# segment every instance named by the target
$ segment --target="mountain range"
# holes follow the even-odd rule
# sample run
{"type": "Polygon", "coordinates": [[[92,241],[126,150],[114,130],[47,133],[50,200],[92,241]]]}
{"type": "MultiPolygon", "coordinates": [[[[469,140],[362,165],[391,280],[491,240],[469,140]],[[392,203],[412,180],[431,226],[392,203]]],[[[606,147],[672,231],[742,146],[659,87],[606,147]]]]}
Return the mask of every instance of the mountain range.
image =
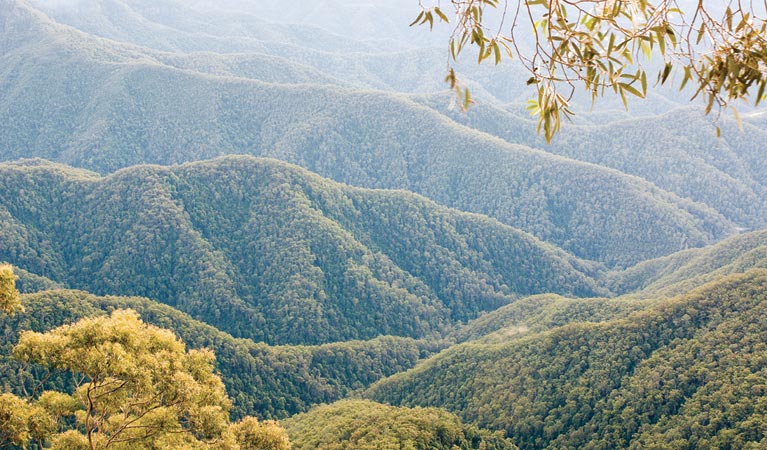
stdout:
{"type": "Polygon", "coordinates": [[[312,344],[375,337],[384,334],[424,338],[448,325],[494,309],[524,295],[547,292],[584,296],[606,293],[593,278],[601,267],[578,259],[525,233],[489,218],[444,208],[422,197],[402,191],[379,191],[345,187],[283,162],[246,157],[229,157],[173,167],[137,166],[106,176],[35,160],[1,164],[0,258],[61,285],[101,294],[138,295],[159,300],[234,335],[276,344],[312,344]]]}
{"type": "MultiPolygon", "coordinates": [[[[612,267],[624,267],[683,249],[711,244],[744,226],[762,224],[758,207],[728,201],[727,195],[712,201],[713,194],[687,199],[639,178],[608,168],[520,145],[459,124],[439,112],[397,93],[303,84],[301,70],[277,70],[281,77],[299,73],[298,84],[266,82],[252,78],[207,73],[191,69],[196,64],[213,67],[238,65],[228,55],[218,62],[216,55],[185,57],[165,56],[167,62],[181,57],[183,68],[168,65],[151,50],[98,38],[56,23],[29,5],[3,0],[3,12],[2,95],[0,157],[6,160],[36,156],[104,173],[139,163],[172,164],[235,153],[272,157],[296,164],[337,181],[370,188],[406,189],[421,194],[449,207],[485,214],[556,245],[581,258],[597,261],[612,267]]],[[[723,183],[720,192],[748,193],[750,199],[762,203],[764,191],[756,184],[723,183]]]]}
{"type": "Polygon", "coordinates": [[[626,110],[617,98],[600,99],[591,109],[578,92],[571,99],[577,116],[547,145],[525,109],[529,73],[512,64],[476,64],[476,54],[455,62],[460,78],[476,102],[463,112],[444,82],[450,26],[407,27],[419,10],[414,0],[311,0],[289,3],[272,0],[0,0],[0,262],[12,264],[25,311],[0,317],[0,387],[19,396],[42,389],[73,390],[71,373],[43,377],[44,368],[14,360],[12,348],[23,330],[43,331],[121,309],[134,309],[147,323],[171,330],[190,348],[210,348],[232,403],[232,418],[279,419],[295,449],[725,449],[767,448],[767,159],[764,155],[767,120],[762,108],[745,107],[738,118],[704,116],[687,93],[658,88],[626,110]]]}

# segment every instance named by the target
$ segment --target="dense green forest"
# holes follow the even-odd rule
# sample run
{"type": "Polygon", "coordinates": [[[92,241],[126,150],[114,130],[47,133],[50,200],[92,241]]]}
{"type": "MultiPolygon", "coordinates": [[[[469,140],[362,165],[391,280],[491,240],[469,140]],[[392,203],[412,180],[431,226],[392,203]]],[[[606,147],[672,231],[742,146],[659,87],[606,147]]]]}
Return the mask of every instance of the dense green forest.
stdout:
{"type": "Polygon", "coordinates": [[[159,300],[238,337],[279,344],[314,344],[389,335],[424,337],[443,331],[446,326],[507,304],[519,296],[548,292],[587,297],[604,292],[593,278],[599,268],[492,219],[440,207],[429,200],[401,191],[374,191],[345,187],[284,163],[247,157],[231,157],[174,167],[143,166],[127,169],[106,177],[38,161],[0,165],[0,259],[65,286],[100,294],[137,295],[159,300]]]}
{"type": "Polygon", "coordinates": [[[532,93],[526,70],[512,64],[476,64],[476,55],[463,56],[453,66],[476,102],[466,111],[444,83],[446,28],[407,27],[419,9],[415,0],[0,0],[0,449],[133,450],[176,448],[215,450],[363,449],[454,450],[618,449],[767,449],[767,125],[764,109],[745,107],[738,116],[705,117],[686,92],[652,88],[643,102],[607,99],[589,111],[588,93],[575,92],[570,101],[576,116],[549,145],[538,135],[525,103],[532,93]]]}
{"type": "MultiPolygon", "coordinates": [[[[439,406],[456,413],[465,423],[503,432],[511,441],[461,423],[453,416],[435,409],[398,409],[376,404],[344,402],[318,408],[283,422],[296,448],[379,448],[392,442],[421,442],[414,448],[449,448],[514,448],[563,448],[760,448],[763,444],[761,394],[749,396],[744,390],[758,393],[766,383],[761,362],[764,357],[766,271],[758,270],[742,275],[732,275],[671,300],[624,298],[572,299],[549,294],[529,297],[488,313],[451,333],[442,343],[391,337],[318,346],[270,346],[232,337],[164,305],[143,298],[99,297],[78,291],[55,290],[22,295],[25,312],[1,319],[4,338],[0,363],[4,391],[20,392],[20,379],[30,388],[39,372],[35,367],[21,366],[9,355],[19,330],[48,330],[62,324],[128,307],[139,312],[145,321],[174,331],[192,348],[210,347],[217,356],[217,367],[234,402],[233,417],[252,413],[264,418],[290,416],[317,404],[336,400],[373,384],[364,395],[377,400],[412,406],[439,406]],[[431,357],[453,341],[464,342],[431,357]]],[[[52,286],[50,281],[20,270],[20,287],[31,290],[52,286]]],[[[48,380],[47,387],[66,390],[72,379],[65,374],[48,380]]]]}
{"type": "Polygon", "coordinates": [[[722,279],[685,295],[655,305],[621,319],[600,323],[576,323],[518,339],[513,337],[495,342],[459,344],[421,363],[413,369],[374,384],[365,395],[373,399],[408,406],[441,406],[459,415],[465,421],[504,432],[521,448],[760,448],[767,444],[763,390],[767,382],[765,359],[767,332],[767,272],[759,270],[722,279]]]}
{"type": "Polygon", "coordinates": [[[343,400],[332,404],[320,406],[284,421],[294,449],[338,450],[343,449],[373,450],[398,448],[405,449],[462,450],[478,449],[489,450],[517,450],[516,446],[502,436],[462,424],[456,416],[435,408],[398,408],[364,400],[343,400]]]}
{"type": "MultiPolygon", "coordinates": [[[[0,72],[5,87],[0,108],[0,159],[9,160],[34,155],[103,173],[139,163],[170,164],[234,153],[268,156],[291,162],[338,181],[364,187],[408,189],[457,209],[486,214],[583,258],[623,267],[680,250],[712,243],[736,230],[736,224],[711,204],[693,202],[636,177],[509,142],[455,123],[444,115],[396,93],[342,89],[332,85],[276,84],[249,78],[212,75],[169,66],[139,48],[100,39],[61,26],[31,8],[4,0],[3,10],[9,24],[0,72]]],[[[745,216],[752,209],[732,218],[755,223],[760,219],[745,216]]]]}

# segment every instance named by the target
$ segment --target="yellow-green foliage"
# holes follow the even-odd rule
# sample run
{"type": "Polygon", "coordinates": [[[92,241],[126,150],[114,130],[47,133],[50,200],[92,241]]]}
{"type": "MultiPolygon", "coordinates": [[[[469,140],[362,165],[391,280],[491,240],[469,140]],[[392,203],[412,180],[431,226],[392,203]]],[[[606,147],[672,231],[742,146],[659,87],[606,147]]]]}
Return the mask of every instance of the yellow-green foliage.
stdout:
{"type": "Polygon", "coordinates": [[[8,264],[0,264],[0,311],[13,315],[16,312],[22,310],[22,307],[19,294],[15,286],[15,282],[17,278],[13,272],[12,266],[8,264]]]}
{"type": "Polygon", "coordinates": [[[367,395],[374,400],[395,404],[445,407],[467,421],[493,430],[504,430],[517,445],[529,449],[595,448],[604,449],[684,448],[695,449],[722,448],[765,448],[767,415],[767,291],[767,270],[757,270],[727,277],[679,297],[655,304],[621,319],[600,323],[577,323],[536,334],[489,343],[469,343],[457,345],[427,360],[407,372],[390,377],[369,389],[367,395]]]}
{"type": "Polygon", "coordinates": [[[286,430],[274,421],[268,421],[260,422],[256,419],[252,417],[247,417],[242,420],[230,426],[230,430],[234,436],[240,447],[240,450],[290,450],[291,446],[286,430]]]}
{"type": "MultiPolygon", "coordinates": [[[[248,444],[261,434],[268,435],[267,441],[280,432],[279,426],[271,423],[243,435],[251,439],[241,446],[237,442],[236,426],[230,432],[229,409],[231,405],[221,380],[213,371],[214,354],[207,350],[186,350],[184,344],[170,331],[143,323],[136,312],[131,310],[115,310],[111,315],[83,319],[71,325],[65,325],[45,333],[24,331],[13,351],[15,357],[25,363],[35,363],[51,370],[65,370],[74,373],[75,387],[73,394],[47,391],[43,393],[30,409],[26,401],[10,395],[4,396],[0,411],[0,417],[12,417],[0,423],[5,441],[22,445],[31,439],[49,442],[53,449],[91,448],[125,450],[152,448],[216,449],[231,450],[258,448],[248,444]],[[19,410],[42,411],[29,418],[16,414],[19,410]]],[[[247,419],[250,424],[256,419],[247,419]]]]}
{"type": "Polygon", "coordinates": [[[514,445],[500,436],[465,425],[454,415],[436,408],[408,408],[394,407],[363,400],[344,400],[331,404],[317,407],[308,412],[292,417],[284,422],[295,449],[339,450],[344,449],[369,450],[392,449],[424,450],[428,449],[462,450],[467,449],[508,450],[517,449],[514,445]]]}
{"type": "Polygon", "coordinates": [[[0,396],[0,449],[10,445],[23,447],[32,441],[39,443],[43,441],[45,437],[54,431],[56,426],[55,419],[42,407],[38,405],[32,405],[27,401],[12,394],[5,393],[0,396]]]}

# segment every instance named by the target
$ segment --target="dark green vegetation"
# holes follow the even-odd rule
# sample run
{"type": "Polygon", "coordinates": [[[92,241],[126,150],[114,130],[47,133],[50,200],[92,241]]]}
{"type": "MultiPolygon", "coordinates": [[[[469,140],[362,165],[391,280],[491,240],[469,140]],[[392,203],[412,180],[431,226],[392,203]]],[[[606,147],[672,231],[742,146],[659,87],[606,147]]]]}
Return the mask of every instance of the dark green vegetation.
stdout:
{"type": "Polygon", "coordinates": [[[763,448],[767,443],[764,424],[767,419],[767,344],[767,274],[764,270],[728,277],[695,291],[618,320],[595,324],[573,324],[535,335],[500,343],[469,343],[457,345],[407,371],[375,384],[366,394],[372,399],[406,405],[441,406],[480,426],[506,431],[515,443],[525,449],[552,448],[763,448]]]}
{"type": "MultiPolygon", "coordinates": [[[[0,315],[0,331],[2,338],[0,349],[0,384],[5,392],[22,393],[21,378],[26,389],[32,391],[38,371],[34,368],[25,368],[20,375],[20,365],[10,356],[10,350],[17,341],[19,330],[47,331],[62,324],[74,322],[81,318],[105,315],[117,309],[131,308],[139,312],[143,320],[154,325],[171,329],[191,348],[211,348],[216,355],[216,363],[229,395],[234,400],[233,415],[239,417],[249,414],[267,418],[282,418],[305,410],[312,404],[334,401],[381,378],[412,367],[418,359],[431,352],[437,344],[396,337],[382,337],[367,341],[355,341],[317,346],[271,346],[242,339],[237,339],[208,325],[203,324],[172,308],[143,298],[115,297],[98,297],[79,291],[56,290],[22,295],[25,312],[12,316],[0,315]]],[[[66,389],[70,386],[71,378],[62,374],[48,381],[48,388],[66,389]]]]}
{"type": "MultiPolygon", "coordinates": [[[[173,56],[93,37],[55,23],[32,8],[2,0],[4,52],[0,56],[0,124],[0,158],[6,160],[33,155],[105,173],[139,163],[175,163],[235,153],[269,156],[295,163],[330,178],[359,186],[407,189],[461,210],[483,213],[554,244],[579,257],[623,267],[686,248],[710,244],[735,230],[735,224],[711,205],[695,203],[623,173],[517,145],[457,124],[439,112],[393,93],[341,89],[331,85],[279,84],[277,75],[264,79],[232,77],[258,75],[237,69],[232,54],[217,62],[215,55],[173,56]]],[[[280,77],[295,71],[272,59],[280,77]]],[[[241,64],[267,70],[260,62],[241,64]]],[[[296,75],[299,84],[307,77],[296,75]]]]}
{"type": "Polygon", "coordinates": [[[397,449],[468,450],[473,449],[500,450],[516,450],[516,446],[501,436],[469,426],[463,425],[457,417],[442,410],[431,408],[398,408],[363,400],[344,400],[333,404],[316,407],[310,411],[293,417],[283,422],[289,434],[294,450],[308,449],[329,450],[353,449],[364,450],[397,449]]]}
{"type": "Polygon", "coordinates": [[[408,192],[374,191],[344,187],[284,163],[247,157],[229,157],[207,162],[168,168],[146,166],[127,169],[105,178],[40,161],[0,165],[0,259],[66,286],[100,294],[139,295],[159,300],[236,336],[272,343],[311,344],[354,339],[367,339],[386,334],[415,337],[428,336],[459,320],[465,320],[510,302],[517,296],[548,292],[586,297],[601,292],[593,279],[596,268],[522,232],[485,217],[449,210],[408,192]]]}

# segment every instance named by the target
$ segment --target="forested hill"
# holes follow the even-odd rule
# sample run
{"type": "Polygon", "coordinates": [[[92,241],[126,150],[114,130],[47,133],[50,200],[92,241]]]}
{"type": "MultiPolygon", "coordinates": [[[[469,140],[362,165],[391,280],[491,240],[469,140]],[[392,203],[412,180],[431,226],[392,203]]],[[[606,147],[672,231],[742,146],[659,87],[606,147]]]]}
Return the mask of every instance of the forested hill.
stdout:
{"type": "MultiPolygon", "coordinates": [[[[14,316],[0,315],[0,384],[7,391],[22,394],[21,380],[30,391],[40,379],[36,367],[18,363],[10,352],[21,330],[47,331],[57,326],[74,322],[82,318],[108,314],[117,309],[131,308],[139,313],[144,321],[171,330],[183,340],[189,348],[209,348],[215,352],[217,368],[233,401],[233,416],[255,415],[262,418],[282,418],[307,410],[311,405],[335,401],[381,378],[412,367],[423,356],[440,348],[438,343],[398,337],[381,337],[367,341],[354,341],[316,346],[270,346],[244,339],[236,339],[221,331],[197,321],[171,307],[144,298],[107,296],[99,297],[81,291],[51,290],[22,296],[25,311],[14,316]]],[[[46,388],[71,389],[71,376],[61,373],[49,380],[46,388]]]]}
{"type": "Polygon", "coordinates": [[[65,286],[102,294],[137,295],[155,298],[234,335],[272,343],[316,343],[369,338],[384,334],[419,337],[438,332],[445,326],[511,302],[520,295],[548,292],[587,297],[601,292],[593,278],[599,266],[578,259],[523,232],[486,217],[451,210],[408,192],[367,190],[343,186],[286,163],[249,157],[228,157],[173,167],[137,166],[106,177],[37,160],[0,164],[0,259],[65,286]]]}
{"type": "Polygon", "coordinates": [[[552,294],[543,294],[528,297],[485,314],[459,327],[449,334],[449,338],[459,343],[471,341],[486,343],[503,343],[573,323],[586,322],[603,322],[625,317],[634,312],[649,308],[654,302],[650,299],[639,299],[628,297],[604,298],[573,298],[552,294]]]}
{"type": "Polygon", "coordinates": [[[767,271],[758,270],[719,280],[693,292],[614,321],[573,324],[521,338],[512,337],[501,343],[469,343],[457,345],[419,364],[416,368],[378,383],[367,392],[367,397],[397,405],[441,406],[459,415],[465,421],[505,432],[522,449],[596,448],[603,449],[630,448],[765,448],[767,437],[763,425],[767,419],[764,397],[767,378],[767,271]]]}
{"type": "Polygon", "coordinates": [[[678,295],[724,275],[741,272],[753,268],[767,268],[767,229],[754,232],[738,235],[711,246],[699,249],[692,249],[657,259],[646,261],[623,271],[612,272],[605,275],[606,284],[617,293],[627,293],[639,291],[638,295],[649,298],[678,295]]]}
{"type": "Polygon", "coordinates": [[[344,449],[367,450],[396,449],[463,450],[519,450],[510,441],[498,435],[463,424],[456,416],[436,408],[399,408],[363,400],[343,400],[330,405],[322,405],[306,413],[292,417],[284,422],[295,450],[337,450],[344,449]]]}
{"type": "Polygon", "coordinates": [[[764,145],[767,135],[763,127],[745,121],[739,126],[735,120],[723,115],[716,124],[721,128],[721,136],[717,139],[714,118],[704,116],[696,105],[677,108],[664,114],[630,117],[597,124],[564,125],[564,131],[549,145],[535,133],[535,121],[485,102],[472,107],[467,113],[448,110],[445,96],[418,96],[419,102],[442,112],[458,122],[501,138],[508,142],[521,144],[578,160],[613,168],[649,181],[665,190],[710,206],[743,228],[756,229],[767,226],[767,165],[763,164],[764,145]]]}
{"type": "Polygon", "coordinates": [[[141,49],[89,36],[56,23],[23,4],[2,0],[3,18],[0,81],[0,160],[35,156],[104,172],[139,163],[169,164],[234,153],[270,156],[300,165],[329,178],[359,186],[408,189],[448,206],[485,214],[555,244],[580,257],[622,267],[687,248],[710,244],[736,230],[733,224],[714,209],[679,197],[637,178],[615,171],[514,145],[457,124],[437,112],[396,94],[347,90],[331,86],[284,85],[243,78],[211,75],[168,66],[141,49]]]}

